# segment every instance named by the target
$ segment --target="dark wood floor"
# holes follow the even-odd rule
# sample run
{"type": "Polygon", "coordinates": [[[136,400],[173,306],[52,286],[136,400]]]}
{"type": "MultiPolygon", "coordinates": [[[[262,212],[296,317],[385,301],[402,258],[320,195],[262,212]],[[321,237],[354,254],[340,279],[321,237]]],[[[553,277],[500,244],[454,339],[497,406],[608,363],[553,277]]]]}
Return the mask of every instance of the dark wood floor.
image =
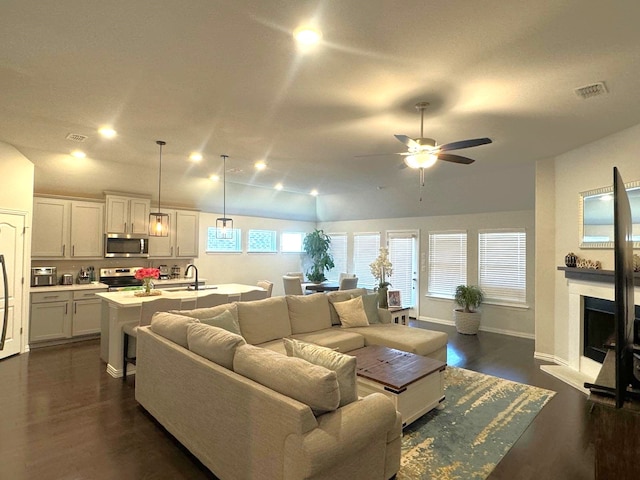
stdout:
{"type": "MultiPolygon", "coordinates": [[[[126,384],[109,376],[99,357],[99,341],[89,341],[66,346],[44,348],[0,361],[0,479],[20,480],[25,479],[98,479],[216,479],[204,467],[137,405],[134,398],[134,378],[129,378],[126,384]]],[[[483,332],[476,336],[459,335],[451,327],[417,322],[421,326],[449,332],[449,364],[553,390],[558,392],[491,474],[490,479],[554,479],[588,480],[594,478],[594,455],[590,432],[591,419],[585,395],[539,370],[540,362],[533,359],[533,341],[483,332]]]]}

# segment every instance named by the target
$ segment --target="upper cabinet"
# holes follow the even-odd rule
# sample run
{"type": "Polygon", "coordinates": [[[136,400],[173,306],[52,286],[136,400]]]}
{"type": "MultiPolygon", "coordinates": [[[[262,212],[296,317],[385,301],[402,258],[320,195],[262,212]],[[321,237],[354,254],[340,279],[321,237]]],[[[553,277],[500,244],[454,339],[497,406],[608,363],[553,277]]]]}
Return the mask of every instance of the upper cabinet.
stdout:
{"type": "Polygon", "coordinates": [[[150,199],[112,195],[106,195],[106,233],[117,234],[136,234],[147,235],[150,209],[150,199]]]}
{"type": "Polygon", "coordinates": [[[101,202],[80,201],[42,197],[34,197],[34,204],[32,243],[32,258],[92,258],[103,257],[103,240],[104,206],[101,202]]]}
{"type": "Polygon", "coordinates": [[[149,237],[149,256],[153,258],[193,258],[198,256],[199,246],[198,238],[199,218],[199,212],[195,211],[162,209],[162,213],[167,213],[169,217],[170,232],[168,237],[149,237]]]}

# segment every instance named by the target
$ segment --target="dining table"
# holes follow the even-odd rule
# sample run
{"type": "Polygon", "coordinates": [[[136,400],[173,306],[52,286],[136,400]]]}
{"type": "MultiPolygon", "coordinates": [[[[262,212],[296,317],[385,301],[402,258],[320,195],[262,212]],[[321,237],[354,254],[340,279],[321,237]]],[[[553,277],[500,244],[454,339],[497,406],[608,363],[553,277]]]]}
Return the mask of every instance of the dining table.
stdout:
{"type": "Polygon", "coordinates": [[[339,284],[336,282],[322,282],[320,283],[308,283],[304,284],[304,289],[314,293],[335,291],[339,290],[339,284]]]}

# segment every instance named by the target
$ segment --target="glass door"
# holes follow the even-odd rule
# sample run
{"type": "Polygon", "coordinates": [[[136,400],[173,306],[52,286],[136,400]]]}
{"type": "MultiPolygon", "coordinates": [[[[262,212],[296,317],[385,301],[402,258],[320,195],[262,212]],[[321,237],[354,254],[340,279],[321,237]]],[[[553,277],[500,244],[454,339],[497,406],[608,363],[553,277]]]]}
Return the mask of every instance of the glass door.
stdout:
{"type": "Polygon", "coordinates": [[[416,317],[419,310],[418,281],[418,254],[417,250],[419,234],[418,230],[411,230],[409,231],[387,231],[387,243],[389,250],[389,258],[393,266],[393,274],[390,280],[391,285],[390,290],[399,290],[401,299],[401,303],[403,307],[410,307],[410,317],[416,317]]]}

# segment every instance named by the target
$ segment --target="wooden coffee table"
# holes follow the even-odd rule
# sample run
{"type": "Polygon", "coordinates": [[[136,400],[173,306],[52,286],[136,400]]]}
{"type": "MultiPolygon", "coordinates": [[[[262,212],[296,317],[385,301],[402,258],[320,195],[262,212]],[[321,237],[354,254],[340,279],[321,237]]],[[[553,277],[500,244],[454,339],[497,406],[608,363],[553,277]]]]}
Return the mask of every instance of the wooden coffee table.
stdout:
{"type": "Polygon", "coordinates": [[[445,399],[444,392],[444,374],[446,363],[419,355],[377,345],[373,345],[347,352],[357,359],[357,375],[358,395],[363,396],[376,392],[382,393],[389,397],[394,403],[397,411],[401,413],[404,427],[439,405],[445,399]]]}

